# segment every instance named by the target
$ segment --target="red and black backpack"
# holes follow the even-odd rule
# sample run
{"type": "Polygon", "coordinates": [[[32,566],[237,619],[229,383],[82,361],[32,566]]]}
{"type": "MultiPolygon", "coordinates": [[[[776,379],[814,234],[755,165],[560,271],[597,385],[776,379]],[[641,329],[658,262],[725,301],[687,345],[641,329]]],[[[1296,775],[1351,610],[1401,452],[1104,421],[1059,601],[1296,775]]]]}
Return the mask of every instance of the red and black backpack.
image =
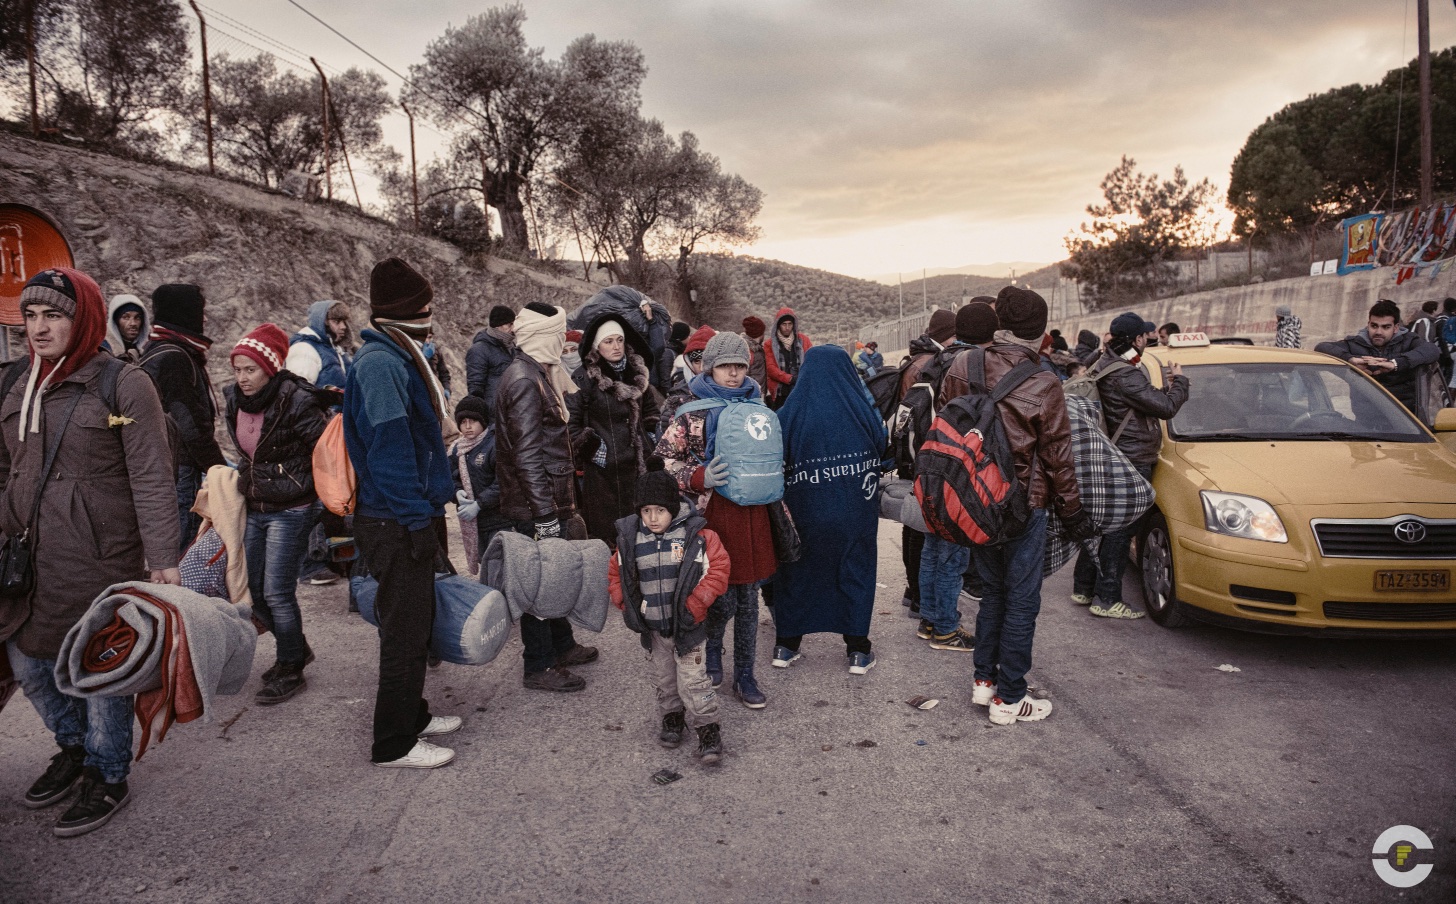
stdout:
{"type": "Polygon", "coordinates": [[[977,355],[968,378],[969,391],[941,408],[916,455],[914,493],[920,503],[928,531],[943,540],[967,547],[997,545],[1021,536],[1030,520],[1031,512],[1026,490],[1017,479],[1012,451],[996,408],[998,403],[1041,368],[1038,361],[1030,360],[1016,366],[1000,379],[992,392],[985,388],[984,357],[977,355]]]}

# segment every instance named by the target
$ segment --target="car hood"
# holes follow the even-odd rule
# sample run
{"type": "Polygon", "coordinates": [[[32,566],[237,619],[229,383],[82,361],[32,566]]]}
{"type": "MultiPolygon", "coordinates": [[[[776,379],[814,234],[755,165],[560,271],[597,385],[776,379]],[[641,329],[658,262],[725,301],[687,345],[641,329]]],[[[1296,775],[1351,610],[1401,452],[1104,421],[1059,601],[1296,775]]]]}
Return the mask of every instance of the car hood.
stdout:
{"type": "Polygon", "coordinates": [[[1176,454],[1206,477],[1220,491],[1254,495],[1273,504],[1318,505],[1339,504],[1456,502],[1456,457],[1436,443],[1311,442],[1242,442],[1238,443],[1176,443],[1176,454]]]}

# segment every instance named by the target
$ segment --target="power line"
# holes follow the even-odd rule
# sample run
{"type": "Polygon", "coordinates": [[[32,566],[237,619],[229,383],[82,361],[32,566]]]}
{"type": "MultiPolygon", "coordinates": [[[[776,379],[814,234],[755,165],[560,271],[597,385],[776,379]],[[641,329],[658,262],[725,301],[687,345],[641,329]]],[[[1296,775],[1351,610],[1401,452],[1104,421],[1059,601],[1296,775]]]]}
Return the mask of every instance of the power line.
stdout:
{"type": "MultiPolygon", "coordinates": [[[[274,47],[292,54],[296,60],[301,61],[308,60],[311,55],[278,40],[242,22],[203,3],[198,4],[217,17],[224,20],[233,27],[241,30],[258,39],[270,44],[274,47]]],[[[335,74],[343,74],[337,68],[323,63],[325,69],[335,74]]]]}

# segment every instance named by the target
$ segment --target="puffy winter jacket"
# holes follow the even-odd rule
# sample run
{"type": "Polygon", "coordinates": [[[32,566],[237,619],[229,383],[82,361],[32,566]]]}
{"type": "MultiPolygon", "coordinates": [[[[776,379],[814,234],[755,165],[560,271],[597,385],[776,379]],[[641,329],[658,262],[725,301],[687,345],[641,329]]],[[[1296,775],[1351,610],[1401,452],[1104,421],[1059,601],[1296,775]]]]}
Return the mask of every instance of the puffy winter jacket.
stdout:
{"type": "Polygon", "coordinates": [[[285,368],[315,386],[343,388],[346,382],[348,369],[352,362],[352,357],[333,343],[327,322],[328,311],[338,302],[326,300],[313,303],[308,310],[308,326],[291,336],[285,368]]]}
{"type": "MultiPolygon", "coordinates": [[[[707,610],[728,587],[729,558],[717,534],[706,527],[706,521],[685,501],[672,523],[687,525],[687,536],[673,597],[673,633],[677,654],[682,655],[694,649],[705,640],[707,632],[707,610]]],[[[643,598],[639,583],[635,554],[639,520],[638,515],[629,515],[616,522],[616,540],[608,574],[610,599],[623,612],[626,626],[640,635],[643,648],[651,649],[651,632],[640,608],[643,598]]]]}
{"type": "Polygon", "coordinates": [[[516,349],[510,365],[502,374],[494,405],[494,422],[497,428],[497,474],[502,494],[502,514],[513,521],[519,522],[558,518],[563,524],[576,513],[575,468],[567,421],[549,384],[543,367],[523,351],[516,349]]]}
{"type": "Polygon", "coordinates": [[[477,332],[466,355],[467,392],[485,400],[490,417],[494,417],[495,397],[502,376],[512,360],[515,345],[509,334],[488,328],[477,332]]]}
{"type": "Polygon", "coordinates": [[[1434,343],[1426,341],[1410,330],[1399,328],[1393,337],[1383,347],[1376,347],[1370,341],[1368,329],[1364,329],[1346,339],[1321,343],[1315,347],[1315,351],[1331,355],[1347,361],[1355,357],[1378,357],[1395,361],[1397,366],[1394,371],[1371,375],[1410,411],[1418,414],[1417,379],[1421,367],[1437,362],[1440,356],[1440,347],[1434,343]]]}
{"type": "MultiPolygon", "coordinates": [[[[1174,377],[1162,389],[1154,388],[1143,365],[1137,364],[1109,373],[1098,384],[1103,409],[1104,424],[1109,436],[1117,431],[1129,411],[1134,414],[1116,443],[1134,465],[1150,466],[1156,463],[1162,441],[1161,421],[1173,418],[1188,399],[1190,381],[1181,375],[1174,377]]],[[[1109,352],[1104,351],[1091,367],[1098,369],[1106,367],[1118,359],[1109,352]]]]}
{"type": "Polygon", "coordinates": [[[766,400],[775,399],[780,403],[787,397],[808,349],[812,346],[811,339],[798,330],[796,313],[791,308],[785,307],[779,310],[772,329],[762,342],[768,385],[761,389],[766,400]],[[785,320],[792,320],[796,345],[793,353],[788,352],[778,338],[778,329],[785,320]],[[780,387],[787,387],[781,394],[780,387]]]}
{"type": "Polygon", "coordinates": [[[277,512],[311,503],[316,497],[312,469],[313,451],[327,424],[326,405],[311,384],[285,369],[272,379],[279,381],[276,399],[264,410],[261,434],[252,457],[243,451],[237,440],[240,391],[235,383],[224,389],[227,425],[232,442],[239,450],[239,487],[251,512],[277,512]]]}

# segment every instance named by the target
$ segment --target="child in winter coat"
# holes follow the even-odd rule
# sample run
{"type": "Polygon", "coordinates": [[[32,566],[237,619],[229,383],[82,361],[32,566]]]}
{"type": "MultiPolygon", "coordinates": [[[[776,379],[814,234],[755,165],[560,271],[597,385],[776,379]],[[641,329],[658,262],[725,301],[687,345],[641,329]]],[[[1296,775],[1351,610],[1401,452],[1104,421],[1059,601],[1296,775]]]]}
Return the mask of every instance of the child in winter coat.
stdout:
{"type": "Polygon", "coordinates": [[[638,482],[635,497],[637,513],[617,520],[616,548],[608,569],[611,602],[623,611],[626,626],[639,634],[653,667],[660,724],[659,743],[668,749],[680,746],[685,726],[694,728],[699,739],[696,754],[704,765],[718,764],[722,750],[716,693],[705,668],[706,614],[716,598],[726,590],[731,562],[718,536],[680,495],[676,481],[662,469],[661,459],[653,458],[638,482]]]}
{"type": "Polygon", "coordinates": [[[457,493],[456,498],[462,541],[471,575],[478,574],[480,557],[498,530],[512,527],[500,512],[500,490],[495,473],[495,431],[488,423],[488,405],[477,396],[467,395],[455,409],[455,419],[462,436],[449,451],[449,462],[457,493]]]}

